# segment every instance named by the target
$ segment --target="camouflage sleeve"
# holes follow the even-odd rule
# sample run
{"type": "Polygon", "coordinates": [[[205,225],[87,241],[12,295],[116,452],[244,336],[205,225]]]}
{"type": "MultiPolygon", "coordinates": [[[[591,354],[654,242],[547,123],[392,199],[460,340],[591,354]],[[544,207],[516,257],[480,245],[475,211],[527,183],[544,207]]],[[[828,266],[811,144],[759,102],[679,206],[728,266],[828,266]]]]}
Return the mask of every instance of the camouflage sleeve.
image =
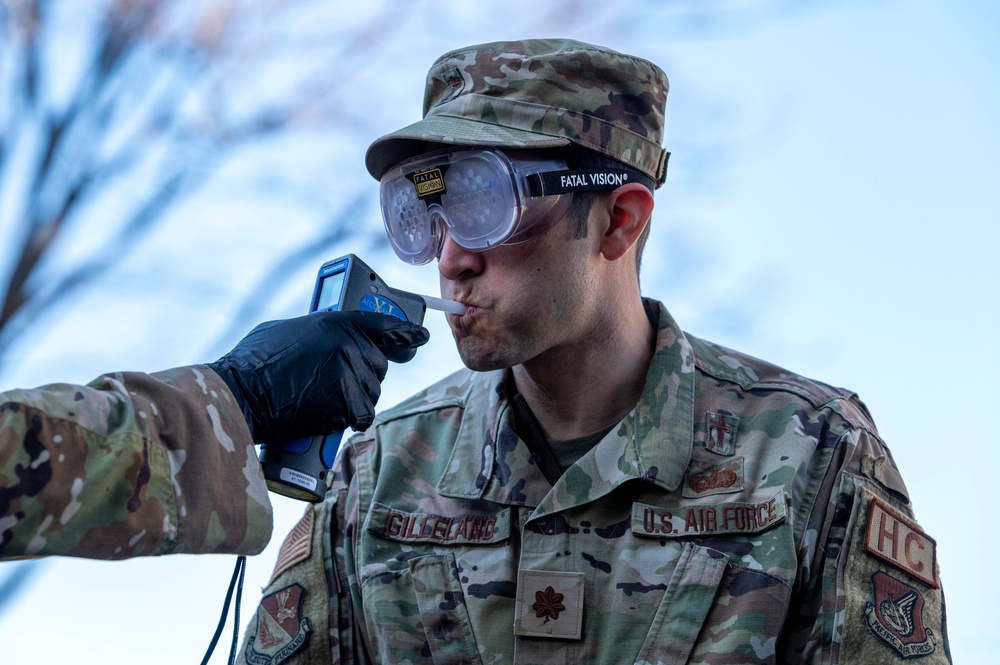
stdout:
{"type": "Polygon", "coordinates": [[[280,549],[275,566],[254,616],[249,621],[238,659],[240,663],[281,663],[285,665],[359,665],[371,662],[365,652],[351,594],[353,575],[350,569],[352,533],[359,528],[357,494],[359,483],[356,476],[357,436],[341,448],[333,468],[333,481],[324,501],[307,507],[301,519],[287,536],[280,549]]]}
{"type": "Polygon", "coordinates": [[[108,559],[176,553],[259,553],[269,541],[272,521],[271,506],[246,423],[225,383],[206,366],[192,366],[152,374],[122,373],[103,375],[86,386],[59,384],[33,389],[0,393],[0,558],[53,555],[108,559]]]}
{"type": "Polygon", "coordinates": [[[788,635],[788,662],[879,664],[904,661],[919,655],[921,664],[951,663],[946,627],[943,594],[933,541],[916,522],[906,487],[887,446],[882,442],[863,404],[856,397],[841,405],[846,423],[845,428],[832,427],[820,458],[829,461],[825,473],[814,475],[819,489],[802,545],[800,572],[796,587],[797,600],[788,616],[796,617],[788,635]]]}

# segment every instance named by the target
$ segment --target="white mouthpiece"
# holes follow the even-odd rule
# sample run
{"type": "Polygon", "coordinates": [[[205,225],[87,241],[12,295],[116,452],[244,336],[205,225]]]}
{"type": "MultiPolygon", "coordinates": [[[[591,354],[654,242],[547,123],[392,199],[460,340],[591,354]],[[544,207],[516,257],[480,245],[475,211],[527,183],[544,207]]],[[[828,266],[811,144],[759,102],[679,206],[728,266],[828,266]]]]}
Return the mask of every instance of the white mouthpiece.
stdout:
{"type": "Polygon", "coordinates": [[[466,313],[466,306],[456,301],[443,299],[425,295],[421,296],[424,300],[427,308],[433,309],[446,312],[460,315],[466,313]]]}

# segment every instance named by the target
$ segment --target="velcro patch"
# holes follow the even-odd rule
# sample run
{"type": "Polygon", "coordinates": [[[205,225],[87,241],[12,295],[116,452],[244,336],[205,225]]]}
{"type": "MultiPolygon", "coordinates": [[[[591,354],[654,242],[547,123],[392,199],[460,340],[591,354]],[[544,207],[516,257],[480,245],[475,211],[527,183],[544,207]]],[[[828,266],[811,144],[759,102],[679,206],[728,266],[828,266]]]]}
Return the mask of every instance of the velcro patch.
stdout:
{"type": "Polygon", "coordinates": [[[278,665],[300,650],[305,644],[311,631],[310,619],[301,615],[301,603],[306,592],[302,586],[296,583],[263,597],[257,611],[255,631],[248,637],[245,653],[248,662],[260,665],[278,665]]]}
{"type": "Polygon", "coordinates": [[[378,503],[374,503],[367,524],[370,532],[395,541],[449,544],[487,544],[503,542],[509,538],[510,530],[510,509],[505,509],[494,515],[474,515],[470,514],[448,515],[403,512],[378,503]]]}
{"type": "Polygon", "coordinates": [[[786,505],[779,490],[771,498],[758,502],[728,502],[712,504],[681,504],[677,502],[659,506],[637,503],[633,504],[631,529],[634,535],[659,538],[679,538],[726,534],[754,534],[770,529],[786,519],[786,505]]]}
{"type": "Polygon", "coordinates": [[[739,421],[738,417],[727,412],[711,412],[706,415],[706,450],[722,455],[729,456],[734,455],[739,421]]]}
{"type": "Polygon", "coordinates": [[[900,581],[882,571],[872,574],[873,601],[866,604],[864,611],[864,621],[871,632],[886,644],[897,651],[905,659],[932,654],[936,648],[936,639],[932,630],[924,627],[923,618],[924,599],[919,590],[900,581]]]}
{"type": "Polygon", "coordinates": [[[689,498],[742,491],[745,487],[744,476],[744,460],[742,456],[729,458],[720,463],[713,463],[705,461],[692,461],[687,471],[682,488],[682,496],[689,498]]]}
{"type": "Polygon", "coordinates": [[[552,571],[530,571],[520,570],[518,576],[516,615],[514,630],[515,635],[579,640],[582,633],[583,602],[585,577],[583,573],[552,571]]]}
{"type": "Polygon", "coordinates": [[[270,585],[281,574],[296,564],[309,558],[311,553],[312,531],[314,516],[314,511],[310,506],[299,521],[288,534],[280,549],[272,575],[270,585]]]}
{"type": "Polygon", "coordinates": [[[925,533],[914,523],[894,510],[887,504],[876,498],[871,503],[865,538],[865,550],[935,588],[939,588],[936,569],[936,542],[925,533]]]}

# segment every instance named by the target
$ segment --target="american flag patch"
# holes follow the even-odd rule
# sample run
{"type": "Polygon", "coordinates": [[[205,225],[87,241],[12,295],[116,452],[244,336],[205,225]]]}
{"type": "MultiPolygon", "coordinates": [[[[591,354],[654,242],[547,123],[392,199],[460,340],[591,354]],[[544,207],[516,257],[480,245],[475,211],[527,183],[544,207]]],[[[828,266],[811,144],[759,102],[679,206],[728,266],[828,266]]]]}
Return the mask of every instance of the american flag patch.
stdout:
{"type": "Polygon", "coordinates": [[[311,535],[314,519],[314,510],[309,506],[303,516],[290,532],[281,546],[272,576],[269,585],[273,583],[281,574],[296,564],[309,558],[311,551],[311,535]]]}

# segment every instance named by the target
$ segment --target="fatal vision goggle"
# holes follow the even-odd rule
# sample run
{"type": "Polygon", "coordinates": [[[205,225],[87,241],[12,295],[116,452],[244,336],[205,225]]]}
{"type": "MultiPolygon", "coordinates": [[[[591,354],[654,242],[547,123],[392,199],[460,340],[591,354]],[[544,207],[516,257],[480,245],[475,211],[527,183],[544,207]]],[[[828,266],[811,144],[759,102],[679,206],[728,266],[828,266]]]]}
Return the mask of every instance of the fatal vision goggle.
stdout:
{"type": "Polygon", "coordinates": [[[653,192],[654,184],[651,178],[633,170],[610,168],[570,170],[562,160],[547,158],[536,153],[504,152],[497,150],[470,149],[437,151],[404,161],[384,174],[380,183],[381,207],[386,230],[395,253],[404,261],[417,265],[426,264],[440,255],[446,233],[461,247],[475,251],[483,251],[502,244],[514,244],[541,235],[567,212],[574,191],[612,190],[630,182],[640,182],[653,192]]]}

